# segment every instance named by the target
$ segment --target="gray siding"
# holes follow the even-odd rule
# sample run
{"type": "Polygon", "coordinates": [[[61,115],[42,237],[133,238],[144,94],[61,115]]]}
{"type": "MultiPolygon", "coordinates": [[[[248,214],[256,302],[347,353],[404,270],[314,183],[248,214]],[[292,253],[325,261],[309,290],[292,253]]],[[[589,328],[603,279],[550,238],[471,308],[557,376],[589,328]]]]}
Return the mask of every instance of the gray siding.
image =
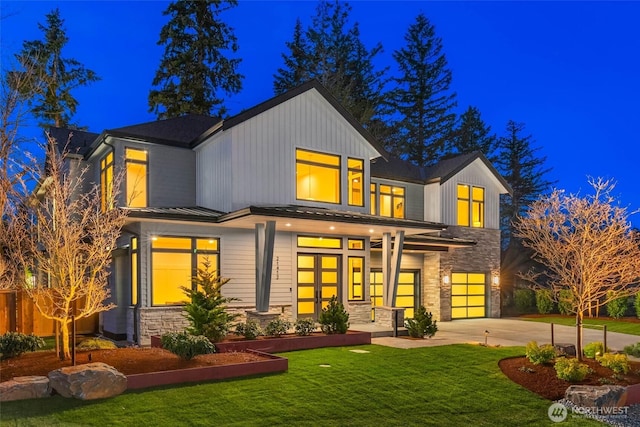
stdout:
{"type": "Polygon", "coordinates": [[[440,183],[435,183],[424,185],[424,220],[427,221],[437,222],[441,222],[441,198],[440,183]]]}
{"type": "Polygon", "coordinates": [[[214,136],[210,141],[196,148],[197,205],[225,212],[231,211],[233,186],[232,184],[231,141],[231,137],[230,133],[222,133],[214,136]]]}
{"type": "Polygon", "coordinates": [[[365,207],[347,206],[346,184],[347,180],[346,163],[348,157],[364,159],[365,183],[369,181],[369,159],[379,156],[370,144],[314,89],[287,101],[244,122],[225,132],[230,135],[230,140],[218,135],[198,149],[198,175],[199,179],[198,200],[203,206],[227,211],[240,209],[253,204],[296,204],[327,207],[352,211],[369,212],[368,200],[365,196],[365,207]],[[316,203],[296,200],[295,187],[295,148],[301,148],[341,155],[342,165],[342,205],[316,203]],[[221,184],[215,180],[222,178],[218,175],[209,174],[202,169],[206,167],[225,170],[232,179],[225,178],[228,190],[223,192],[215,190],[221,184]],[[215,200],[222,196],[223,201],[215,200]]]}
{"type": "MultiPolygon", "coordinates": [[[[406,189],[405,194],[405,215],[407,219],[423,220],[424,214],[424,194],[423,185],[419,184],[405,182],[385,179],[377,178],[372,178],[371,183],[403,187],[406,189]]],[[[366,194],[369,194],[369,188],[367,187],[366,194]]],[[[369,197],[367,197],[367,201],[369,201],[369,197]]]]}

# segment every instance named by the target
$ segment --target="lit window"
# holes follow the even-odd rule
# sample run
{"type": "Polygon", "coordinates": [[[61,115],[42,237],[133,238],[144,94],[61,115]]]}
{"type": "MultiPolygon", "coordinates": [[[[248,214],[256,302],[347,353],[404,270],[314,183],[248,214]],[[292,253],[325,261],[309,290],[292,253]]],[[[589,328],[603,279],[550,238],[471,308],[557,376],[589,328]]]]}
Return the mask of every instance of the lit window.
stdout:
{"type": "Polygon", "coordinates": [[[126,204],[130,207],[146,207],[148,194],[147,189],[147,170],[148,166],[147,151],[129,148],[125,148],[126,179],[126,204]]]}
{"type": "Polygon", "coordinates": [[[348,300],[360,301],[364,301],[364,285],[363,281],[364,257],[348,257],[348,276],[349,284],[348,291],[349,295],[348,300]]]}
{"type": "Polygon", "coordinates": [[[348,193],[348,204],[355,206],[364,206],[364,199],[363,190],[364,186],[363,177],[364,179],[363,170],[364,160],[349,158],[348,160],[348,186],[349,184],[348,193]]]}
{"type": "Polygon", "coordinates": [[[131,240],[131,298],[130,304],[135,306],[138,302],[138,241],[137,237],[132,237],[131,240]]]}
{"type": "Polygon", "coordinates": [[[342,239],[338,238],[318,236],[298,236],[297,241],[298,247],[319,248],[329,248],[338,249],[342,248],[342,239]]]}
{"type": "Polygon", "coordinates": [[[457,206],[458,210],[457,215],[458,220],[457,225],[480,228],[484,228],[484,189],[480,187],[470,186],[471,185],[458,184],[457,189],[457,206]]]}
{"type": "Polygon", "coordinates": [[[113,209],[115,205],[113,195],[113,160],[114,158],[112,150],[100,161],[100,179],[101,201],[101,208],[103,212],[113,209]]]}
{"type": "Polygon", "coordinates": [[[298,149],[296,151],[296,199],[303,200],[340,204],[340,157],[338,156],[298,149]]]}
{"type": "Polygon", "coordinates": [[[362,239],[348,239],[348,249],[364,250],[364,242],[366,242],[362,239]]]}
{"type": "Polygon", "coordinates": [[[207,260],[211,265],[211,271],[219,272],[219,240],[208,238],[193,238],[171,237],[162,236],[152,239],[152,305],[156,306],[169,305],[177,305],[185,303],[188,299],[181,287],[191,287],[196,285],[191,280],[196,274],[198,268],[202,268],[202,264],[207,260]]]}
{"type": "Polygon", "coordinates": [[[371,215],[376,215],[377,211],[377,206],[376,199],[377,201],[376,192],[376,184],[370,184],[370,193],[371,191],[370,198],[370,211],[371,215]]]}
{"type": "Polygon", "coordinates": [[[381,216],[397,218],[405,218],[405,191],[404,187],[393,186],[389,185],[379,185],[379,215],[381,216]]]}

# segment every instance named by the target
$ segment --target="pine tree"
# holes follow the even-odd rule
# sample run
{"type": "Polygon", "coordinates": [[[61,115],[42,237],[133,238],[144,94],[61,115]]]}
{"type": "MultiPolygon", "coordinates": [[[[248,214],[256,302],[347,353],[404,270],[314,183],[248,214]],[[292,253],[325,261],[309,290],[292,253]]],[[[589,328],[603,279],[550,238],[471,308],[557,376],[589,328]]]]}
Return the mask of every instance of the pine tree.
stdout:
{"type": "Polygon", "coordinates": [[[321,1],[318,6],[310,27],[303,29],[299,19],[296,23],[292,40],[286,44],[290,54],[283,54],[284,67],[278,69],[274,77],[274,92],[279,94],[311,79],[316,79],[333,94],[340,103],[362,124],[366,127],[377,130],[383,130],[382,111],[386,69],[376,70],[373,64],[374,58],[383,51],[380,43],[368,50],[361,40],[358,22],[348,29],[349,13],[352,9],[347,2],[321,1]]]}
{"type": "Polygon", "coordinates": [[[28,99],[32,114],[40,120],[40,127],[47,128],[52,125],[57,127],[76,126],[70,122],[77,109],[78,102],[71,93],[75,88],[88,85],[100,79],[94,71],[86,68],[78,61],[74,59],[63,58],[62,51],[69,40],[63,26],[64,20],[60,17],[58,8],[46,15],[46,25],[38,24],[39,29],[44,33],[44,40],[24,41],[22,50],[15,56],[22,69],[9,73],[9,84],[14,86],[15,82],[21,81],[21,91],[28,99]],[[28,78],[25,85],[25,77],[28,78]]]}
{"type": "Polygon", "coordinates": [[[480,112],[476,107],[470,106],[460,117],[460,125],[456,130],[451,141],[451,147],[450,152],[453,154],[463,154],[478,151],[482,152],[492,163],[496,160],[495,155],[497,143],[496,135],[491,133],[491,127],[486,125],[481,118],[480,112]]]}
{"type": "Polygon", "coordinates": [[[433,164],[442,157],[446,149],[446,141],[453,134],[456,118],[452,109],[456,106],[455,95],[449,88],[452,80],[452,74],[442,49],[442,40],[436,36],[434,27],[424,14],[419,14],[405,35],[406,46],[394,52],[393,56],[399,67],[400,76],[393,79],[397,86],[390,94],[390,107],[401,117],[394,122],[396,139],[390,147],[392,151],[418,165],[426,165],[433,164]]]}
{"type": "Polygon", "coordinates": [[[175,117],[190,113],[223,116],[227,111],[220,91],[228,95],[240,92],[242,76],[237,70],[241,60],[237,58],[228,58],[225,54],[229,52],[236,53],[239,47],[232,28],[220,20],[220,15],[225,11],[237,5],[237,0],[211,0],[193,1],[189,0],[172,2],[162,14],[171,16],[170,20],[161,30],[158,45],[165,45],[164,54],[152,83],[155,88],[150,91],[148,100],[151,112],[155,113],[159,119],[175,117]]]}

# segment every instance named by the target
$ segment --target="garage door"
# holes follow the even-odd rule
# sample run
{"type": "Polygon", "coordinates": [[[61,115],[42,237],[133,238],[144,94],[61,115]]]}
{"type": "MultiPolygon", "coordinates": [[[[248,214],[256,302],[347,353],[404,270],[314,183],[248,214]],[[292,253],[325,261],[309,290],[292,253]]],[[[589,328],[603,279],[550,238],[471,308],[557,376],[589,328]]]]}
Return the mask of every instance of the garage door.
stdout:
{"type": "Polygon", "coordinates": [[[452,319],[473,318],[486,317],[486,284],[485,280],[486,278],[484,273],[452,273],[451,284],[452,319]]]}

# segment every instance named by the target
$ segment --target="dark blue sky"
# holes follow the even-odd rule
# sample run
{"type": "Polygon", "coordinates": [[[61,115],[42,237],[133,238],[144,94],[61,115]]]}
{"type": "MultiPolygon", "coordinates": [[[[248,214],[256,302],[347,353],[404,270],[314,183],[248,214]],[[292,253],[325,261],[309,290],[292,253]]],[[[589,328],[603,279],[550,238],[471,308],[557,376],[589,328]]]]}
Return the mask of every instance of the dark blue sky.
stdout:
{"type": "MultiPolygon", "coordinates": [[[[630,210],[639,210],[640,108],[640,2],[428,2],[352,1],[351,20],[359,22],[363,41],[370,49],[377,41],[382,43],[384,51],[379,58],[379,66],[393,65],[392,52],[404,45],[403,36],[417,14],[423,11],[435,26],[453,73],[452,89],[457,92],[459,114],[471,104],[479,108],[486,123],[500,136],[508,119],[523,122],[552,169],[547,178],[557,181],[556,187],[572,192],[588,192],[587,176],[612,178],[617,181],[616,194],[630,210]]],[[[2,0],[1,5],[1,59],[3,68],[12,66],[14,52],[20,49],[23,41],[42,38],[36,23],[45,23],[45,14],[59,6],[70,40],[64,51],[65,56],[77,59],[102,77],[101,81],[75,92],[80,105],[74,120],[95,132],[156,119],[148,111],[147,97],[163,48],[156,45],[161,27],[168,19],[161,15],[169,3],[162,1],[119,2],[113,1],[22,2],[2,0]]],[[[245,77],[242,92],[228,99],[227,105],[233,115],[273,96],[273,75],[281,64],[286,41],[290,40],[297,16],[307,24],[315,11],[316,1],[240,1],[240,5],[226,14],[226,20],[235,30],[241,48],[237,55],[243,59],[240,70],[245,77]]],[[[631,217],[637,227],[640,222],[640,213],[631,217]]]]}

